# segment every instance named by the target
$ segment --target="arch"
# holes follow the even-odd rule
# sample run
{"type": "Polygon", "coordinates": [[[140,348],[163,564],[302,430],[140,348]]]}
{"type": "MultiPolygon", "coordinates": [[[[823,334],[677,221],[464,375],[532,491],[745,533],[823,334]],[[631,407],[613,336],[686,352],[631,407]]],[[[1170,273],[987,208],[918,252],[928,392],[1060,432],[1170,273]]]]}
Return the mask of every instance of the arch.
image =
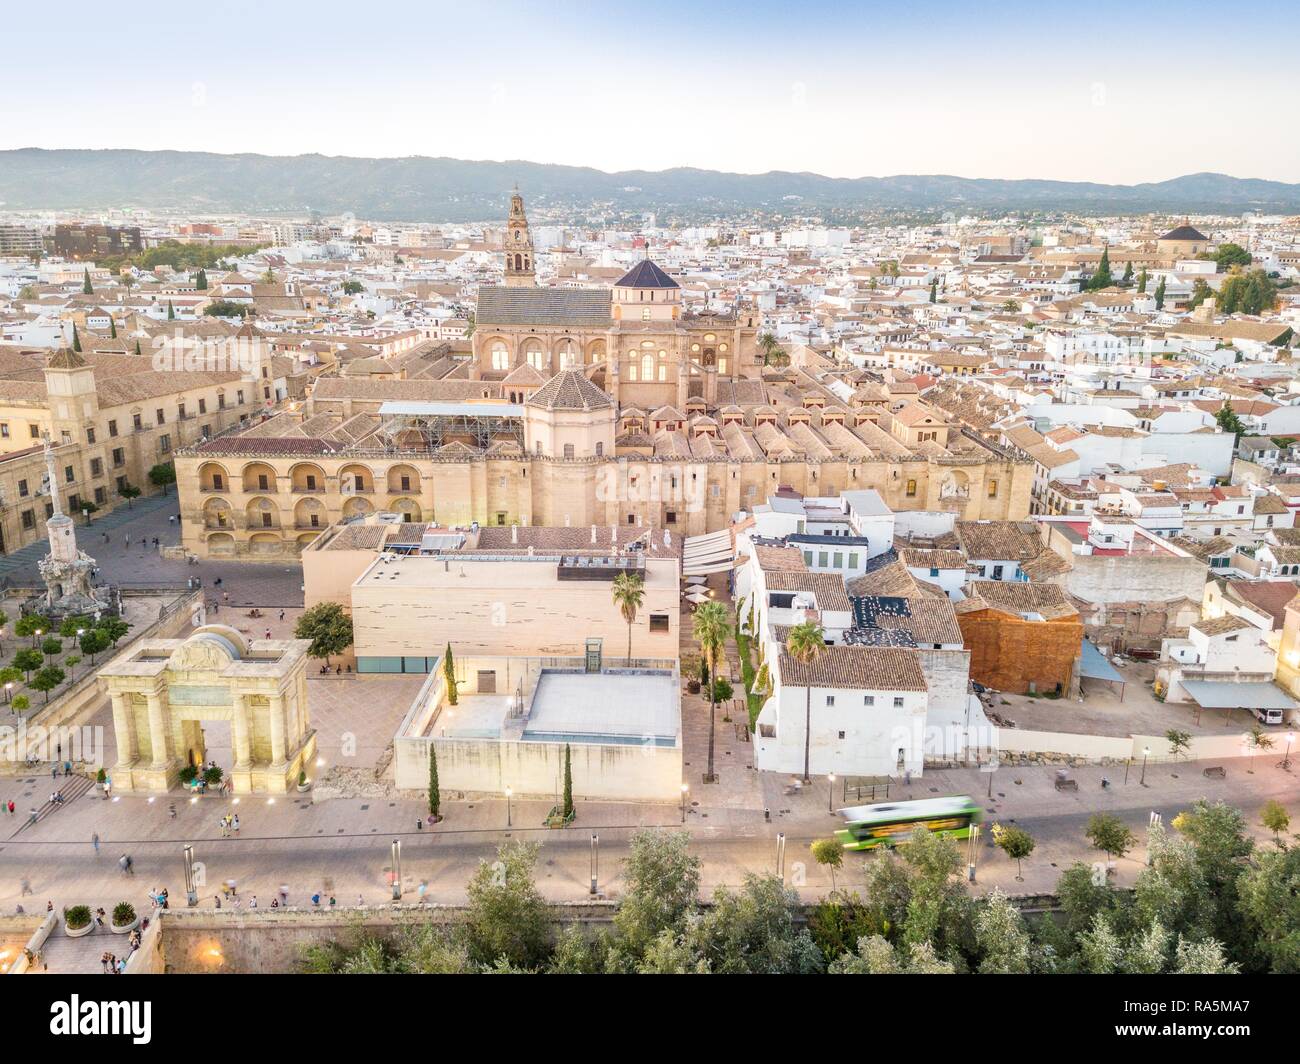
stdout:
{"type": "Polygon", "coordinates": [[[280,519],[279,510],[274,500],[263,496],[259,496],[250,500],[245,507],[246,526],[251,530],[262,529],[274,529],[280,527],[280,519]]]}
{"type": "Polygon", "coordinates": [[[313,541],[321,533],[318,531],[304,532],[298,535],[296,542],[297,549],[301,550],[313,541]]]}
{"type": "Polygon", "coordinates": [[[390,502],[389,509],[402,515],[404,521],[413,523],[422,521],[422,511],[418,502],[410,498],[404,497],[390,502]]]}
{"type": "Polygon", "coordinates": [[[360,493],[370,493],[374,491],[375,483],[374,472],[368,467],[359,463],[350,463],[341,467],[339,471],[340,490],[343,495],[350,495],[360,493]]]}
{"type": "Polygon", "coordinates": [[[244,466],[241,474],[242,478],[243,490],[249,493],[263,491],[277,491],[277,476],[273,467],[263,462],[251,462],[244,466]]]}
{"type": "Polygon", "coordinates": [[[596,339],[591,341],[586,345],[585,354],[585,360],[587,364],[590,364],[604,361],[606,357],[606,348],[604,339],[596,339]]]}
{"type": "Polygon", "coordinates": [[[571,338],[565,337],[556,342],[554,352],[557,369],[561,371],[581,367],[579,350],[575,342],[571,338]]]}
{"type": "Polygon", "coordinates": [[[231,482],[229,474],[225,467],[220,463],[208,461],[201,464],[198,471],[201,492],[217,492],[230,490],[231,482]]]}
{"type": "Polygon", "coordinates": [[[328,524],[325,506],[318,498],[308,497],[299,500],[294,509],[294,522],[295,528],[303,528],[322,529],[328,524]]]}
{"type": "Polygon", "coordinates": [[[278,533],[270,532],[259,532],[250,536],[250,552],[257,554],[273,554],[281,552],[284,543],[278,533]]]}
{"type": "Polygon", "coordinates": [[[521,354],[524,361],[537,370],[544,371],[549,365],[550,360],[542,340],[536,337],[527,337],[521,345],[521,354]]]}
{"type": "Polygon", "coordinates": [[[387,475],[387,486],[390,494],[397,494],[418,493],[421,489],[421,479],[419,471],[413,466],[408,464],[397,464],[389,468],[387,475]]]}
{"type": "Polygon", "coordinates": [[[235,551],[235,540],[232,534],[225,532],[213,532],[207,536],[207,547],[210,555],[233,555],[235,551]]]}
{"type": "Polygon", "coordinates": [[[310,492],[324,494],[326,482],[325,473],[321,466],[310,462],[302,462],[294,465],[290,470],[291,490],[296,493],[310,492]]]}
{"type": "Polygon", "coordinates": [[[491,369],[504,371],[510,369],[512,361],[509,346],[504,338],[499,336],[488,338],[487,345],[489,356],[489,364],[491,369]]]}
{"type": "Polygon", "coordinates": [[[373,507],[368,500],[359,496],[355,496],[345,501],[342,510],[344,519],[355,518],[373,512],[373,507]]]}
{"type": "Polygon", "coordinates": [[[209,498],[204,504],[203,508],[204,526],[210,529],[226,529],[234,527],[233,512],[229,502],[222,498],[209,498]]]}

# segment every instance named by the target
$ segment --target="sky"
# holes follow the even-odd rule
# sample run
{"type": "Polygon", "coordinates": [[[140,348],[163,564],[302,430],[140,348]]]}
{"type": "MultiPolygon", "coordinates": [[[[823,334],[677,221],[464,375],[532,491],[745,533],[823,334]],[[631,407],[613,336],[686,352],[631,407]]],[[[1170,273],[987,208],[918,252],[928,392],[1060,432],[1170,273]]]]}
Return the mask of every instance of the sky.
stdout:
{"type": "Polygon", "coordinates": [[[283,0],[107,4],[16,5],[4,15],[5,61],[0,67],[0,147],[128,148],[368,156],[423,155],[565,163],[610,171],[684,166],[751,173],[793,169],[844,177],[925,174],[1139,183],[1205,170],[1300,183],[1300,145],[1290,118],[1300,76],[1292,53],[1294,9],[1276,0],[1235,8],[1220,1],[1039,3],[870,2],[606,3],[283,0]]]}

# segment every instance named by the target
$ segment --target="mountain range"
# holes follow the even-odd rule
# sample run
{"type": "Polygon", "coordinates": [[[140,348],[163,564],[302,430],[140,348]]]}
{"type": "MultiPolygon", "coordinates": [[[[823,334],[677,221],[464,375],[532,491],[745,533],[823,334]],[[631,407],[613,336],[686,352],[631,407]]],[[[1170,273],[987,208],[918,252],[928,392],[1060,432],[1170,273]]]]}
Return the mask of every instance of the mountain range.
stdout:
{"type": "Polygon", "coordinates": [[[317,155],[281,156],[164,151],[23,148],[0,152],[0,209],[81,209],[130,207],[198,213],[303,214],[310,210],[387,221],[478,221],[502,218],[510,190],[517,184],[537,217],[583,214],[592,219],[652,210],[683,221],[755,212],[788,216],[820,214],[841,224],[867,212],[975,213],[1072,211],[1086,214],[1300,212],[1300,185],[1205,172],[1154,183],[1123,185],[1049,180],[965,178],[945,175],[833,178],[806,172],[732,173],[691,168],[608,173],[592,168],[518,161],[471,161],[440,157],[366,158],[317,155]]]}

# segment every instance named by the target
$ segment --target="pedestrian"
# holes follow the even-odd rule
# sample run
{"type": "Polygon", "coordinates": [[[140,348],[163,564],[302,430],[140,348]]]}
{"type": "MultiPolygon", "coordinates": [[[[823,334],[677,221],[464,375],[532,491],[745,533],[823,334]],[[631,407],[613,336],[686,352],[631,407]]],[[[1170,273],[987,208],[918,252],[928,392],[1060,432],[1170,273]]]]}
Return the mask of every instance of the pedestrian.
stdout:
{"type": "Polygon", "coordinates": [[[336,899],[332,894],[329,899],[329,906],[332,910],[336,905],[336,899]]]}
{"type": "Polygon", "coordinates": [[[417,816],[416,824],[417,828],[417,831],[421,831],[423,827],[423,818],[417,816]]]}
{"type": "Polygon", "coordinates": [[[278,618],[281,623],[285,620],[285,610],[281,609],[279,612],[279,616],[278,618]]]}
{"type": "Polygon", "coordinates": [[[56,762],[51,768],[51,773],[52,779],[57,779],[58,775],[58,765],[56,762]]]}
{"type": "Polygon", "coordinates": [[[283,904],[287,905],[288,891],[288,885],[281,885],[279,889],[279,893],[282,903],[283,904]]]}
{"type": "Polygon", "coordinates": [[[28,826],[35,824],[38,817],[38,811],[33,807],[29,812],[28,826]]]}
{"type": "Polygon", "coordinates": [[[219,819],[219,826],[222,837],[227,837],[229,833],[228,826],[228,818],[224,816],[219,819]]]}
{"type": "Polygon", "coordinates": [[[234,814],[231,820],[231,826],[235,835],[239,836],[240,824],[238,814],[234,814]]]}
{"type": "Polygon", "coordinates": [[[95,921],[98,927],[105,927],[105,919],[106,913],[104,909],[101,907],[96,909],[95,914],[95,921]]]}
{"type": "Polygon", "coordinates": [[[70,760],[65,760],[64,765],[64,775],[70,777],[72,768],[70,760]]]}
{"type": "Polygon", "coordinates": [[[256,895],[250,895],[249,908],[253,909],[257,908],[257,902],[256,895]]]}
{"type": "Polygon", "coordinates": [[[418,884],[417,891],[419,904],[423,905],[425,900],[425,896],[427,888],[426,882],[422,881],[418,884]]]}
{"type": "Polygon", "coordinates": [[[271,629],[268,627],[265,632],[265,638],[269,640],[272,636],[271,629]]]}
{"type": "Polygon", "coordinates": [[[13,800],[9,800],[7,804],[7,809],[8,813],[12,816],[16,815],[15,804],[13,800]]]}
{"type": "Polygon", "coordinates": [[[52,900],[47,900],[47,914],[53,912],[54,908],[52,900]]]}
{"type": "Polygon", "coordinates": [[[100,838],[97,833],[92,833],[92,843],[95,853],[98,854],[100,845],[100,838]]]}
{"type": "Polygon", "coordinates": [[[33,891],[28,878],[24,876],[21,880],[20,889],[20,896],[25,896],[32,895],[33,891]]]}
{"type": "Polygon", "coordinates": [[[311,894],[311,902],[313,906],[318,908],[320,904],[320,896],[319,892],[311,894]]]}
{"type": "Polygon", "coordinates": [[[364,907],[364,902],[363,895],[359,893],[357,900],[357,907],[364,907]]]}
{"type": "Polygon", "coordinates": [[[222,602],[229,604],[229,592],[223,590],[222,595],[222,602]]]}
{"type": "Polygon", "coordinates": [[[108,968],[109,954],[106,950],[101,956],[101,974],[108,974],[108,968]]]}
{"type": "Polygon", "coordinates": [[[214,896],[215,908],[218,909],[222,908],[222,905],[220,896],[219,894],[214,896]]]}

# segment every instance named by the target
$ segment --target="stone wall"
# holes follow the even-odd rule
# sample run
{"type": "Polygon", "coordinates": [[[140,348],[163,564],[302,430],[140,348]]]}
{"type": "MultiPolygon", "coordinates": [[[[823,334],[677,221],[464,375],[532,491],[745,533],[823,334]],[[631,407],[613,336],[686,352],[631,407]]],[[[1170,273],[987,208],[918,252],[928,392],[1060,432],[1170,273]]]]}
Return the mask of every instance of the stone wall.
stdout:
{"type": "Polygon", "coordinates": [[[1029,621],[997,610],[985,609],[957,615],[965,646],[971,651],[970,678],[997,691],[1027,693],[1032,689],[1042,693],[1054,692],[1059,684],[1061,696],[1069,696],[1075,679],[1075,666],[1080,656],[1084,625],[1076,618],[1045,621],[1029,621]]]}

